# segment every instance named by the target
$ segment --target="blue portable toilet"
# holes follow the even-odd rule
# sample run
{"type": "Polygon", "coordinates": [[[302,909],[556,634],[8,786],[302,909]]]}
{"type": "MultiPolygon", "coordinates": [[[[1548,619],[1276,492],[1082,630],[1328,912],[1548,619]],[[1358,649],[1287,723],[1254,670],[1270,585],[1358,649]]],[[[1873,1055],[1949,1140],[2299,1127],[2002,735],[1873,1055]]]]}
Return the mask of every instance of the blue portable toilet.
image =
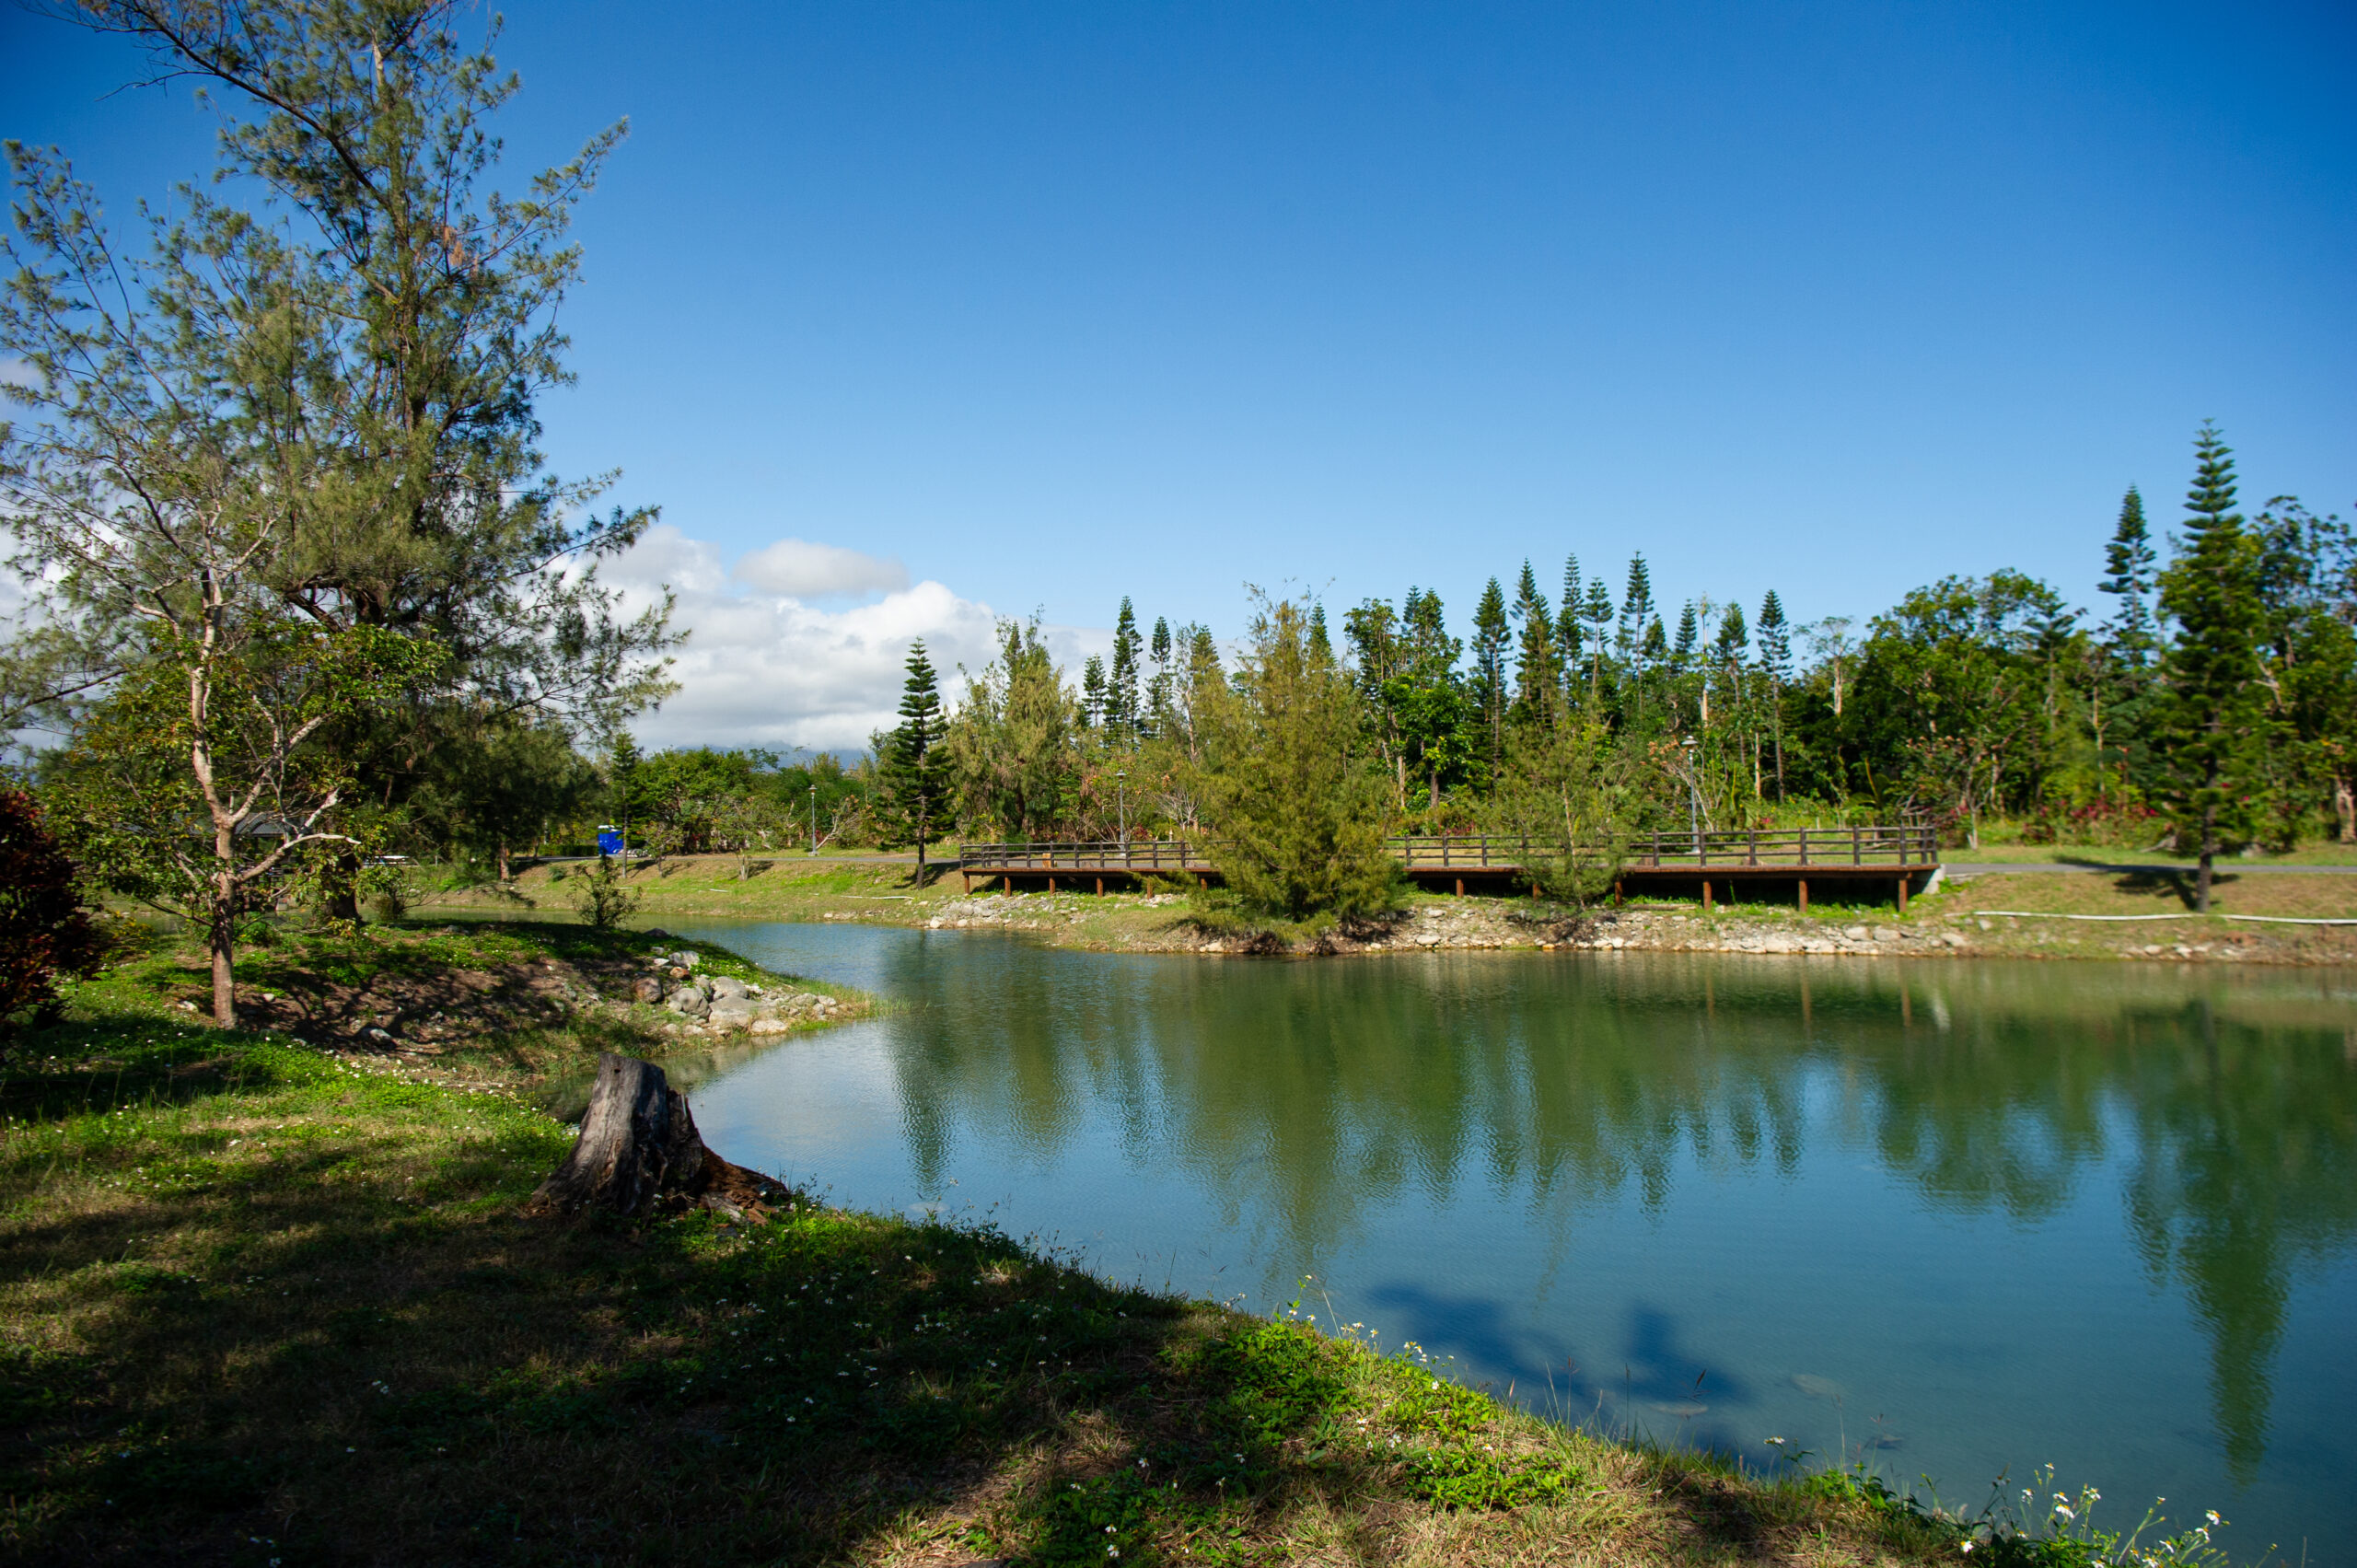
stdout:
{"type": "Polygon", "coordinates": [[[610,824],[600,826],[598,831],[598,844],[600,854],[604,856],[613,856],[622,854],[624,848],[624,841],[621,832],[610,824]]]}

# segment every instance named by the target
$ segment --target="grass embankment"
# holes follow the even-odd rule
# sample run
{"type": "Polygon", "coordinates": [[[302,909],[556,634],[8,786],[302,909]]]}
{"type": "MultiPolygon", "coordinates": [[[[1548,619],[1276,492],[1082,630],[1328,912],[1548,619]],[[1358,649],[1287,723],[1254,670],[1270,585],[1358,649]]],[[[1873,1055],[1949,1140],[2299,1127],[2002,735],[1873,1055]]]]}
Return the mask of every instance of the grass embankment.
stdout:
{"type": "MultiPolygon", "coordinates": [[[[1820,1562],[1906,1562],[1954,1555],[1956,1531],[1839,1474],[1767,1484],[1707,1458],[1640,1450],[1542,1424],[1405,1359],[1282,1323],[1102,1283],[990,1231],[844,1213],[804,1198],[768,1220],[528,1221],[518,1206],[569,1146],[568,1130],[493,1075],[512,1045],[453,1041],[441,1057],[480,1075],[463,1086],[272,1035],[214,1032],[177,1009],[167,954],[87,988],[67,1023],[28,1039],[0,1081],[0,1553],[18,1561],[262,1563],[1216,1562],[1332,1561],[1728,1562],[1797,1552],[1820,1562]]],[[[497,933],[384,943],[414,973],[453,942],[474,967],[533,935],[497,933]]],[[[578,935],[548,931],[543,964],[578,935]]],[[[552,1053],[524,1059],[542,1077],[563,1066],[552,1053]]],[[[620,1038],[576,1033],[580,1052],[620,1038]]]]}
{"type": "MultiPolygon", "coordinates": [[[[1936,893],[1913,899],[1902,920],[1887,894],[1865,900],[1838,882],[1818,885],[1806,915],[1796,910],[1792,886],[1735,884],[1739,901],[1703,918],[1696,903],[1644,900],[1575,935],[1562,912],[1518,898],[1409,895],[1398,923],[1356,940],[1327,936],[1322,945],[1339,952],[1597,944],[1631,950],[1710,948],[1771,933],[1829,940],[1863,923],[1922,940],[1861,940],[1841,945],[1844,952],[1933,957],[2130,958],[2311,964],[2357,961],[2357,929],[2244,923],[2223,917],[2247,914],[2303,919],[2357,919],[2357,876],[2219,872],[2211,919],[2193,916],[2190,872],[2075,872],[2058,866],[2055,873],[1953,875],[1936,893]],[[2168,915],[2167,921],[1983,920],[1980,909],[2084,915],[2168,915]]],[[[676,859],[630,875],[646,919],[702,915],[759,920],[846,922],[1022,933],[1056,946],[1117,951],[1243,951],[1250,946],[1233,932],[1198,923],[1186,899],[1177,895],[1078,891],[963,894],[955,875],[917,889],[905,863],[775,861],[739,880],[734,857],[676,859]]],[[[520,892],[545,911],[566,892],[542,867],[521,878],[520,892]]],[[[453,907],[494,907],[501,896],[482,889],[448,899],[453,907]]]]}

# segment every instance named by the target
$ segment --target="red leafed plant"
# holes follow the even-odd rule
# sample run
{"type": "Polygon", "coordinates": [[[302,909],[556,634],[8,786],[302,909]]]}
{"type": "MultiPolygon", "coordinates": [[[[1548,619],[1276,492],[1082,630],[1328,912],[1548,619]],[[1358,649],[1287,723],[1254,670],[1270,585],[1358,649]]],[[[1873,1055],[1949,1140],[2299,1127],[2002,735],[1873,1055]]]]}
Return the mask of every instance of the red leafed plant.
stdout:
{"type": "Polygon", "coordinates": [[[25,1023],[42,1024],[54,1020],[61,1004],[54,983],[59,975],[84,979],[98,972],[106,940],[83,906],[73,865],[43,821],[37,801],[24,790],[0,786],[0,1043],[25,1023]]]}

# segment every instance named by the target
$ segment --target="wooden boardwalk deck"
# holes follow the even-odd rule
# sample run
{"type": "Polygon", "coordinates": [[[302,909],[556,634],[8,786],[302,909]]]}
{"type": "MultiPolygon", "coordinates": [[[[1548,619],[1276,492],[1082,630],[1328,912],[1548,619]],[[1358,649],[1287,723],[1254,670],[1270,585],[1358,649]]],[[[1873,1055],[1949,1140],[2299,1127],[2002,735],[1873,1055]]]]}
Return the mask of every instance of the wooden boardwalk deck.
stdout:
{"type": "MultiPolygon", "coordinates": [[[[1622,845],[1615,894],[1637,890],[1679,892],[1693,887],[1706,908],[1740,884],[1791,883],[1802,909],[1806,909],[1811,883],[1887,884],[1903,912],[1907,898],[1940,869],[1936,834],[1929,826],[1912,825],[1643,835],[1622,845]]],[[[963,844],[957,866],[970,892],[979,877],[984,885],[1094,888],[1152,877],[1205,884],[1219,877],[1214,843],[1177,840],[963,844]]],[[[1502,891],[1554,852],[1546,841],[1514,835],[1399,836],[1387,841],[1407,875],[1420,884],[1463,895],[1468,889],[1502,891]]]]}

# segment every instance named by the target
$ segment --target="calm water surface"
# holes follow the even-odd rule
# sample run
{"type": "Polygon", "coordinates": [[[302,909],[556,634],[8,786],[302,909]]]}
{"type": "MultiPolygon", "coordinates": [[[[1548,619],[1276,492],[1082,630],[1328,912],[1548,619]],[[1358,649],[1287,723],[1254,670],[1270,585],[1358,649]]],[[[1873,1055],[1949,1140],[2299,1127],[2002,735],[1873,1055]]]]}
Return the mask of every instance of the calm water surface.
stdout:
{"type": "Polygon", "coordinates": [[[1829,961],[1694,955],[1429,955],[1306,963],[1081,955],[977,934],[708,922],[683,926],[773,967],[876,989],[905,1005],[897,1015],[723,1063],[694,1097],[705,1136],[732,1157],[816,1182],[854,1207],[979,1216],[1077,1252],[1099,1272],[1273,1310],[1315,1275],[1305,1309],[1417,1342],[1538,1409],[1769,1460],[1771,1434],[1828,1457],[1843,1452],[1977,1507],[1997,1474],[2053,1463],[2064,1483],[2100,1485],[2112,1523],[2130,1523],[2156,1494],[2181,1518],[2221,1508],[2240,1558],[2279,1541],[2294,1562],[2357,1563],[2357,973],[2087,964],[1829,961]]]}

